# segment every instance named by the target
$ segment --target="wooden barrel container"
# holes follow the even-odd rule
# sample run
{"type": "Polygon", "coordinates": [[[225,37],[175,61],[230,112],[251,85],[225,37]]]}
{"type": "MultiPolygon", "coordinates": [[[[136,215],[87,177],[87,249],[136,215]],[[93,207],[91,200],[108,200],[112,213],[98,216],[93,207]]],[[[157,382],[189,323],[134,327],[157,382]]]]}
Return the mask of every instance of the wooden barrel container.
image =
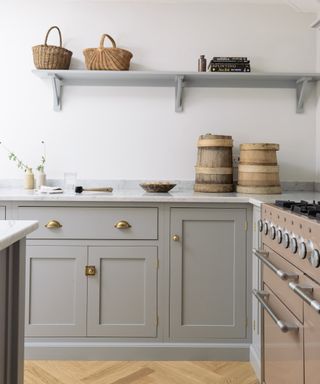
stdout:
{"type": "Polygon", "coordinates": [[[279,167],[277,163],[277,157],[276,153],[279,149],[279,144],[261,143],[256,144],[240,144],[240,158],[238,178],[237,192],[242,193],[267,194],[274,194],[281,193],[281,189],[279,175],[279,167]]]}
{"type": "Polygon", "coordinates": [[[194,188],[195,192],[205,192],[210,193],[229,192],[233,192],[233,180],[232,153],[233,141],[231,136],[215,135],[207,134],[200,137],[198,141],[198,151],[197,164],[195,168],[196,172],[196,180],[194,188]]]}

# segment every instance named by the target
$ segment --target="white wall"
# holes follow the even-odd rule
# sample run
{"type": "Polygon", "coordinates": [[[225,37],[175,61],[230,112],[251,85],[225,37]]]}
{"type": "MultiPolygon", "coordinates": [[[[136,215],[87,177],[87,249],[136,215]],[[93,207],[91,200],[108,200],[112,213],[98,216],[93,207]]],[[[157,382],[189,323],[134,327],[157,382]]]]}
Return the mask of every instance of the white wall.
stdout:
{"type": "MultiPolygon", "coordinates": [[[[318,84],[317,88],[317,92],[318,96],[316,108],[316,180],[319,184],[320,180],[320,84],[318,84]]],[[[316,69],[318,73],[320,70],[320,33],[318,30],[317,32],[317,60],[316,69]]]]}
{"type": "MultiPolygon", "coordinates": [[[[317,89],[318,99],[317,97],[316,114],[316,180],[319,184],[320,180],[320,84],[318,84],[317,89]]],[[[317,30],[316,35],[317,53],[316,64],[316,68],[317,72],[320,72],[320,30],[317,30]]],[[[320,17],[320,13],[319,11],[318,17],[320,17]]]]}
{"type": "MultiPolygon", "coordinates": [[[[315,97],[309,100],[304,114],[295,114],[295,93],[291,90],[269,90],[196,89],[186,90],[185,113],[179,114],[174,113],[174,89],[82,87],[64,89],[63,112],[55,113],[52,109],[52,92],[48,83],[31,75],[32,63],[31,46],[42,42],[47,28],[55,24],[62,28],[65,46],[74,52],[73,68],[83,68],[82,48],[97,46],[102,32],[110,33],[121,47],[129,49],[134,53],[132,69],[163,70],[196,70],[198,56],[204,53],[209,57],[215,55],[245,55],[251,57],[254,71],[314,72],[316,60],[316,33],[308,28],[315,16],[295,12],[289,6],[263,5],[227,5],[196,2],[192,4],[145,3],[39,0],[0,0],[1,91],[0,98],[0,139],[35,167],[41,154],[40,140],[45,139],[47,143],[48,160],[47,173],[50,178],[61,178],[64,171],[77,170],[79,178],[99,179],[193,179],[196,156],[196,142],[199,135],[204,133],[231,134],[237,147],[241,142],[277,142],[282,146],[279,155],[282,181],[312,181],[315,177],[316,152],[314,142],[316,135],[315,97]]],[[[19,178],[21,174],[0,149],[0,178],[19,178]]]]}

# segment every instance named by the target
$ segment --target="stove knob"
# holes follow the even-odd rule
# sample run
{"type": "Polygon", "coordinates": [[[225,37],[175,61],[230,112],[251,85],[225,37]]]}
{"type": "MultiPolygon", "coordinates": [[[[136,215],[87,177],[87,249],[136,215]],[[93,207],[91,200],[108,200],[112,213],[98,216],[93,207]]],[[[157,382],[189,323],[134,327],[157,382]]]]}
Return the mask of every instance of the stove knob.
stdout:
{"type": "Polygon", "coordinates": [[[260,218],[258,221],[258,228],[259,232],[262,232],[263,230],[263,222],[260,218]]]}
{"type": "Polygon", "coordinates": [[[298,247],[298,254],[301,259],[305,259],[307,255],[308,252],[306,243],[305,242],[301,242],[298,247]]]}
{"type": "Polygon", "coordinates": [[[283,239],[283,235],[282,230],[278,229],[276,235],[278,244],[281,244],[283,239]]]}
{"type": "Polygon", "coordinates": [[[269,234],[269,238],[272,240],[274,240],[276,237],[276,230],[275,226],[272,225],[270,228],[269,234]]]}
{"type": "Polygon", "coordinates": [[[293,254],[296,254],[298,250],[298,243],[296,238],[292,237],[290,241],[290,249],[293,254]]]}
{"type": "Polygon", "coordinates": [[[269,227],[267,222],[265,222],[264,225],[264,234],[267,235],[269,231],[269,227]]]}
{"type": "Polygon", "coordinates": [[[320,264],[320,254],[319,250],[315,249],[314,249],[311,254],[310,260],[309,260],[312,266],[316,268],[319,268],[320,264]]]}
{"type": "Polygon", "coordinates": [[[285,248],[289,248],[290,242],[290,238],[288,233],[285,233],[283,236],[283,245],[285,248]]]}

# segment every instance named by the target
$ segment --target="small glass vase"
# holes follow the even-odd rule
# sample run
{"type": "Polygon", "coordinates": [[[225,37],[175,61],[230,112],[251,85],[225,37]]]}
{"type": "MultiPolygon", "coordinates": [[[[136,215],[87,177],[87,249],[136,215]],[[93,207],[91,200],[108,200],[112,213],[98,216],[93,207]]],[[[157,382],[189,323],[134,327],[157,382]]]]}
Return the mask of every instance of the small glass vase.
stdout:
{"type": "Polygon", "coordinates": [[[28,168],[26,171],[24,179],[24,189],[30,190],[34,189],[35,185],[34,175],[32,171],[32,168],[28,168]]]}
{"type": "Polygon", "coordinates": [[[37,181],[37,186],[38,190],[41,186],[45,186],[46,184],[46,175],[44,171],[40,171],[38,172],[37,181]]]}

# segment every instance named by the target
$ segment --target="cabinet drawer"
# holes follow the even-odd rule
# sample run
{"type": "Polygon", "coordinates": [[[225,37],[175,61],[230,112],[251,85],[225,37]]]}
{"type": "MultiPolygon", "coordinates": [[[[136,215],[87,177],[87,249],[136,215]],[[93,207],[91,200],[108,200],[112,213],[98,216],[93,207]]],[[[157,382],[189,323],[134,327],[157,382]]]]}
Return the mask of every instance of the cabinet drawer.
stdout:
{"type": "Polygon", "coordinates": [[[101,208],[57,207],[19,207],[19,219],[39,221],[39,229],[32,233],[28,238],[47,239],[114,239],[118,240],[133,239],[158,239],[158,208],[133,208],[121,207],[101,208]],[[51,221],[51,227],[48,225],[51,221]]]}
{"type": "MultiPolygon", "coordinates": [[[[296,316],[300,321],[303,321],[303,303],[301,299],[290,289],[289,284],[292,279],[283,280],[276,274],[267,266],[263,264],[262,267],[263,282],[272,288],[273,291],[280,299],[296,316]]],[[[267,259],[278,269],[286,273],[291,274],[297,274],[297,279],[293,281],[300,282],[303,275],[301,271],[300,271],[291,264],[269,248],[265,246],[264,250],[269,253],[267,259]]]]}
{"type": "Polygon", "coordinates": [[[264,384],[304,384],[303,371],[304,371],[303,362],[303,326],[273,293],[265,284],[264,291],[269,294],[267,301],[271,309],[280,320],[288,324],[297,326],[297,330],[283,333],[268,313],[264,310],[264,375],[264,384]]]}

